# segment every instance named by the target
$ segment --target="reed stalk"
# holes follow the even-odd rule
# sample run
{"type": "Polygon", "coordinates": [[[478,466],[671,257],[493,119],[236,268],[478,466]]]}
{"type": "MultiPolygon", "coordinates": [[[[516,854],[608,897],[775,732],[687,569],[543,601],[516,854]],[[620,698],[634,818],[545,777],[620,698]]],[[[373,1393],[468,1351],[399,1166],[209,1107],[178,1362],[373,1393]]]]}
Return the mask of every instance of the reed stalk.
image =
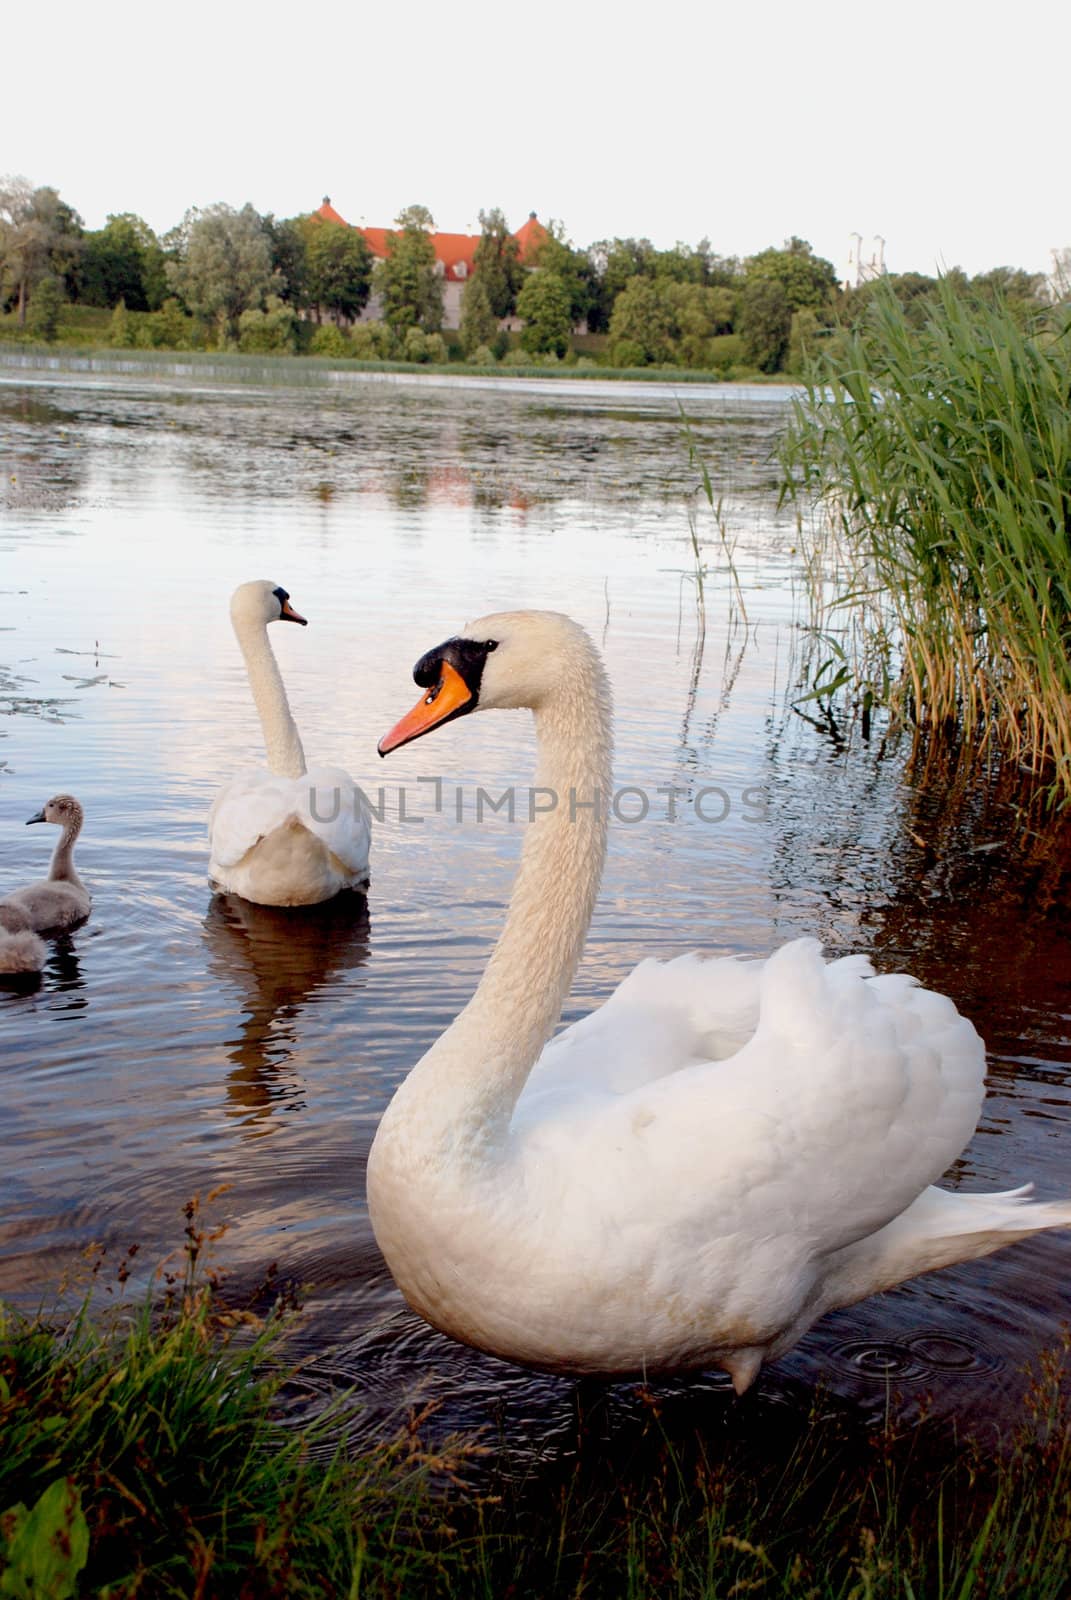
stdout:
{"type": "Polygon", "coordinates": [[[1071,801],[1071,323],[1050,319],[1029,329],[1003,308],[971,302],[944,283],[923,328],[912,329],[891,292],[876,295],[866,323],[811,367],[782,449],[786,493],[823,514],[825,532],[851,570],[853,588],[824,603],[858,613],[863,595],[871,613],[863,632],[885,627],[894,690],[890,708],[911,723],[919,743],[935,742],[977,755],[993,744],[1005,766],[1019,766],[1061,806],[1071,801]]]}

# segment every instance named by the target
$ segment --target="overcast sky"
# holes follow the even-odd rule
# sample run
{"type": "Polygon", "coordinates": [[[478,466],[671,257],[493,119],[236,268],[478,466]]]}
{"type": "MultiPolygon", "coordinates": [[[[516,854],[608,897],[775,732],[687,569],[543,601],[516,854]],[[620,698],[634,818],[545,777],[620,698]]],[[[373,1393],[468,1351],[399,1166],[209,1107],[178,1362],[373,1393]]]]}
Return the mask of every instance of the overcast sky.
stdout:
{"type": "Polygon", "coordinates": [[[719,254],[747,255],[797,233],[841,269],[852,232],[886,237],[886,263],[893,272],[959,265],[971,273],[1006,264],[1047,271],[1052,248],[1071,245],[1066,78],[1071,51],[1071,5],[1014,11],[966,0],[900,0],[899,5],[785,0],[665,0],[627,7],[573,0],[468,0],[344,6],[205,3],[96,7],[63,0],[41,12],[20,6],[5,20],[0,116],[0,171],[55,186],[93,228],[110,212],[133,211],[162,233],[190,206],[222,201],[288,217],[314,208],[326,193],[348,221],[387,225],[404,204],[425,203],[445,231],[478,231],[477,211],[499,205],[516,228],[530,212],[560,220],[578,246],[609,236],[647,235],[658,247],[708,237],[719,254]]]}

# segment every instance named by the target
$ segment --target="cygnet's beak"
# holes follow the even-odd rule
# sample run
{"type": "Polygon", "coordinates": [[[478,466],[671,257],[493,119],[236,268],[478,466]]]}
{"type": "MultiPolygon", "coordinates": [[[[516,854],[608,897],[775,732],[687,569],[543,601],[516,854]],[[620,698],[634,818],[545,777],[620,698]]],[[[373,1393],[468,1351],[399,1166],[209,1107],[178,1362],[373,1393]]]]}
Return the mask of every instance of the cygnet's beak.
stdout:
{"type": "Polygon", "coordinates": [[[436,683],[427,689],[415,707],[400,720],[378,743],[378,752],[382,756],[430,731],[435,727],[469,709],[474,698],[473,691],[459,672],[445,659],[441,664],[441,675],[436,683]]]}
{"type": "Polygon", "coordinates": [[[281,602],[281,607],[280,620],[288,621],[297,623],[301,625],[307,625],[307,619],[295,610],[290,603],[289,598],[281,602]]]}
{"type": "Polygon", "coordinates": [[[44,808],[27,820],[26,825],[46,822],[46,818],[44,808]]]}

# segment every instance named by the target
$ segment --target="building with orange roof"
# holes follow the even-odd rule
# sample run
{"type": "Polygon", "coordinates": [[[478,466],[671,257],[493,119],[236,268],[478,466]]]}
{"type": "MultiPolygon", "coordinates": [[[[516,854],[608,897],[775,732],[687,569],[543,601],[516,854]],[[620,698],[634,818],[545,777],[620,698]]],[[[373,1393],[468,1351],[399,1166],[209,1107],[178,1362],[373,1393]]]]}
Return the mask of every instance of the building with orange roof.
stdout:
{"type": "MultiPolygon", "coordinates": [[[[448,330],[458,329],[461,321],[461,299],[464,286],[474,271],[476,249],[482,235],[432,231],[429,236],[435,250],[437,269],[443,280],[443,327],[448,330]]],[[[549,234],[534,211],[513,236],[519,243],[521,264],[533,265],[539,247],[549,234]]],[[[388,253],[388,242],[394,230],[353,224],[365,239],[375,258],[384,259],[388,253]]],[[[321,205],[312,215],[317,218],[350,227],[325,196],[321,205]]],[[[361,315],[360,321],[381,320],[381,307],[374,293],[361,315]]]]}

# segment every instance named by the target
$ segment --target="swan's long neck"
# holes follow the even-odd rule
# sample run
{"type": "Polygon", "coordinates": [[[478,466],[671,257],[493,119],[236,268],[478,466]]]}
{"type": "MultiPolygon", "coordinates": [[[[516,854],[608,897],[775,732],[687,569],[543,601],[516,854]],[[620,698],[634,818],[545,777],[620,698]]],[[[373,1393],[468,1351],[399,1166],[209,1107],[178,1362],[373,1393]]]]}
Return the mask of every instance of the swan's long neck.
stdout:
{"type": "Polygon", "coordinates": [[[425,1148],[429,1143],[445,1154],[459,1143],[485,1145],[504,1139],[516,1101],[558,1019],[581,955],[600,882],[605,855],[612,768],[611,694],[602,664],[592,648],[551,701],[535,711],[539,756],[533,796],[537,817],[529,826],[504,928],[472,1000],[412,1072],[395,1101],[425,1148]]]}
{"type": "Polygon", "coordinates": [[[240,620],[234,623],[235,631],[246,665],[248,678],[262,728],[269,770],[280,776],[297,779],[307,771],[303,748],[288,702],[280,672],[268,638],[267,624],[240,620]]]}
{"type": "Polygon", "coordinates": [[[49,876],[50,881],[69,883],[77,887],[84,887],[73,863],[74,845],[81,831],[83,819],[81,815],[76,815],[68,821],[54,850],[50,865],[49,876]]]}

